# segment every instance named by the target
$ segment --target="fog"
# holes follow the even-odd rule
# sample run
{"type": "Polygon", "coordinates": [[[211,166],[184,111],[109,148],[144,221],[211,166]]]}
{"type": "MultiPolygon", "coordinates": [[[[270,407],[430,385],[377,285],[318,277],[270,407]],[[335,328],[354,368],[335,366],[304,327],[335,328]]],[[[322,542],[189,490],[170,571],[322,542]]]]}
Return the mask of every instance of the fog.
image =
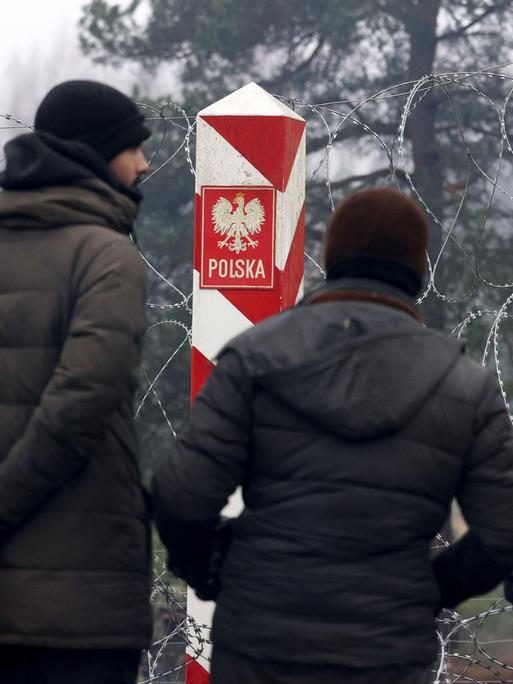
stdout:
{"type": "MultiPolygon", "coordinates": [[[[23,0],[19,2],[0,0],[1,15],[0,30],[0,115],[9,114],[27,123],[32,124],[37,105],[46,92],[54,85],[64,80],[80,78],[104,81],[128,93],[138,84],[142,93],[157,97],[166,96],[176,90],[176,83],[171,74],[162,71],[152,74],[143,71],[140,66],[128,63],[119,68],[95,64],[91,59],[83,55],[79,46],[79,20],[82,8],[89,0],[52,0],[45,2],[38,0],[23,0]]],[[[0,118],[0,145],[19,131],[18,124],[0,118]]]]}

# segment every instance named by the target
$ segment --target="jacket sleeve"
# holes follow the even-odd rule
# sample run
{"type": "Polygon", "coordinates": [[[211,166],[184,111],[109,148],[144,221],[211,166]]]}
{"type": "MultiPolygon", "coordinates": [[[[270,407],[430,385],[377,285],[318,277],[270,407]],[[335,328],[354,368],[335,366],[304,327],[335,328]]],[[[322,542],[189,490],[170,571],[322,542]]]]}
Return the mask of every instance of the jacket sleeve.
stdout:
{"type": "Polygon", "coordinates": [[[485,593],[493,589],[513,568],[513,433],[510,419],[496,380],[492,374],[488,372],[474,416],[474,435],[470,452],[466,460],[457,498],[470,529],[457,543],[453,544],[437,556],[434,561],[434,570],[441,592],[441,607],[452,607],[472,596],[485,593]]]}
{"type": "Polygon", "coordinates": [[[133,390],[141,340],[144,329],[143,310],[145,293],[143,264],[137,252],[127,238],[101,244],[101,250],[77,260],[73,285],[75,294],[66,337],[59,360],[42,394],[22,437],[15,443],[0,466],[0,537],[21,525],[44,505],[85,467],[112,414],[129,387],[133,390]]]}
{"type": "Polygon", "coordinates": [[[231,350],[223,354],[194,403],[189,424],[170,455],[156,472],[153,479],[154,513],[158,531],[169,552],[169,566],[175,574],[185,579],[191,586],[198,588],[205,580],[221,511],[236,488],[243,483],[248,462],[252,387],[249,379],[237,354],[231,350]]]}

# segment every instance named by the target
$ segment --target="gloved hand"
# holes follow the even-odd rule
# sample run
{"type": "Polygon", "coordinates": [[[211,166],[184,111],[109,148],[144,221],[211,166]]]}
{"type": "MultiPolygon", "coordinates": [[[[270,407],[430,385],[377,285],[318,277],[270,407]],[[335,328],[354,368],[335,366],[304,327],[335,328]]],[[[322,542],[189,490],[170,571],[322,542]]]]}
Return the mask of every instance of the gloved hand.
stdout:
{"type": "Polygon", "coordinates": [[[195,590],[198,597],[203,600],[216,600],[221,588],[220,579],[220,572],[232,541],[234,520],[221,518],[215,527],[211,525],[186,525],[181,529],[178,525],[174,525],[172,531],[173,546],[174,550],[168,557],[168,568],[176,576],[182,579],[195,590]]]}
{"type": "Polygon", "coordinates": [[[513,573],[505,577],[504,584],[504,596],[506,600],[513,604],[513,573]]]}
{"type": "Polygon", "coordinates": [[[195,588],[197,596],[203,600],[216,600],[221,589],[220,576],[222,566],[230,548],[233,536],[233,528],[234,520],[228,519],[221,519],[215,531],[210,553],[208,574],[203,583],[195,588]]]}

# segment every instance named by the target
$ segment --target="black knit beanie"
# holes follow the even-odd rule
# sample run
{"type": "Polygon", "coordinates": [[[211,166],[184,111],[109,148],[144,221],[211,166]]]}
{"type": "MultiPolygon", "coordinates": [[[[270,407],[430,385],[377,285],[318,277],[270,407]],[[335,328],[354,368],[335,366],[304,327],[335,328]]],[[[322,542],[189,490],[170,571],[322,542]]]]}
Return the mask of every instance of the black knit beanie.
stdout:
{"type": "Polygon", "coordinates": [[[102,83],[84,80],[74,80],[61,83],[50,90],[40,104],[35,116],[35,130],[51,134],[61,139],[78,141],[89,145],[107,162],[124,150],[139,145],[150,136],[150,131],[144,124],[144,118],[133,101],[118,90],[102,83]]]}
{"type": "Polygon", "coordinates": [[[426,253],[428,238],[428,224],[426,216],[417,204],[407,196],[390,188],[374,188],[351,194],[336,208],[328,224],[325,247],[325,262],[328,279],[347,277],[371,278],[388,282],[412,296],[420,290],[426,267],[426,253]]]}

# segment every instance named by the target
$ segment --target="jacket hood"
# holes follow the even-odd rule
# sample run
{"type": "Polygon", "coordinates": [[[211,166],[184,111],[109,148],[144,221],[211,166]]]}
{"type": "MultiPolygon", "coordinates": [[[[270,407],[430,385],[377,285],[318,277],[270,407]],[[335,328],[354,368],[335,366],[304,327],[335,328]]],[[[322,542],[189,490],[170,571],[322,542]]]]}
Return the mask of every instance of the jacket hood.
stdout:
{"type": "Polygon", "coordinates": [[[380,304],[345,301],[303,305],[270,319],[232,341],[227,347],[239,354],[248,372],[259,386],[313,423],[347,438],[357,440],[383,436],[404,426],[419,410],[463,353],[463,345],[443,334],[425,327],[407,314],[380,304]]]}
{"type": "Polygon", "coordinates": [[[130,232],[138,211],[141,194],[117,182],[110,172],[107,164],[89,146],[76,142],[64,141],[44,133],[31,133],[16,137],[5,146],[7,161],[5,171],[0,177],[0,186],[4,189],[0,194],[0,222],[3,227],[15,229],[58,227],[64,225],[90,223],[104,225],[126,233],[130,232]]]}
{"type": "Polygon", "coordinates": [[[142,198],[140,192],[121,183],[112,175],[106,161],[89,146],[77,141],[66,141],[44,132],[39,131],[18,136],[5,145],[6,166],[4,171],[0,176],[0,187],[6,190],[31,190],[50,186],[71,184],[85,179],[99,178],[119,192],[126,194],[134,203],[139,203],[142,198]]]}

